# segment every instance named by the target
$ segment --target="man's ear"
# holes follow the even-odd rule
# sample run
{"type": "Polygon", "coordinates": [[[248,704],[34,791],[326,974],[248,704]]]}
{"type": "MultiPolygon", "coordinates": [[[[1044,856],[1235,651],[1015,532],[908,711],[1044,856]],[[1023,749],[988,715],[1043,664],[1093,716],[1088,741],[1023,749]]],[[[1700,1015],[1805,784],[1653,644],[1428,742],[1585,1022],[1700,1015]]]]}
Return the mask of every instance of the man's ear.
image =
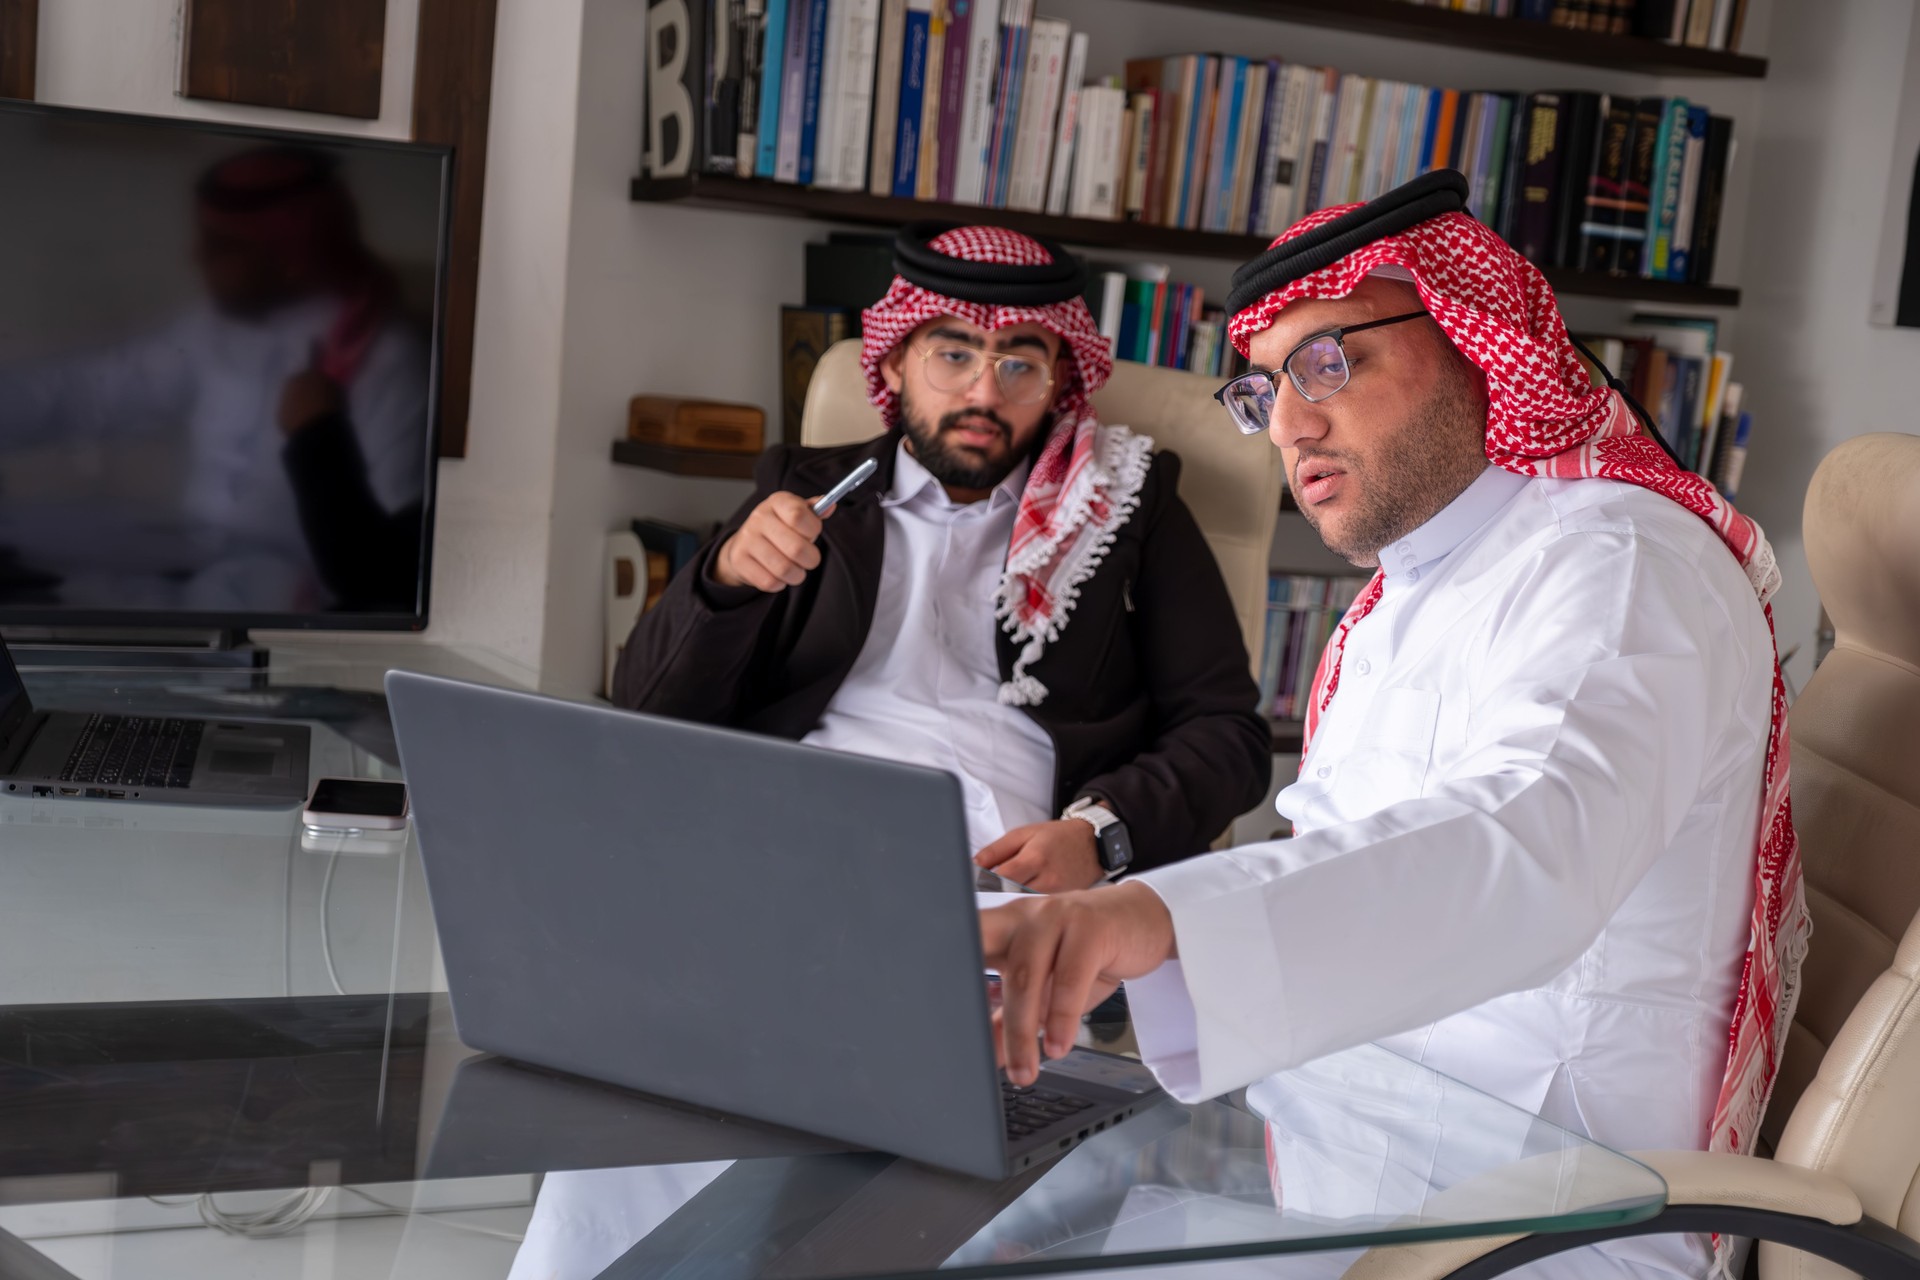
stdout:
{"type": "Polygon", "coordinates": [[[901,343],[888,352],[880,364],[880,373],[884,384],[889,391],[896,396],[900,394],[904,379],[904,361],[906,350],[906,343],[901,343]]]}

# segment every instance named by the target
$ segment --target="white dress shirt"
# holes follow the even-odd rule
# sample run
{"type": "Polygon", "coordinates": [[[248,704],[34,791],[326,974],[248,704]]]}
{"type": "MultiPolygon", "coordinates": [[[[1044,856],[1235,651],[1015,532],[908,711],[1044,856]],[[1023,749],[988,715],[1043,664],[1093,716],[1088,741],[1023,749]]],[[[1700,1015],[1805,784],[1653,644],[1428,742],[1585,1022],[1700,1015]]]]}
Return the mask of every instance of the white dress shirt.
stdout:
{"type": "Polygon", "coordinates": [[[976,851],[1013,828],[1052,819],[1055,761],[1051,738],[1028,715],[997,700],[1002,679],[995,644],[994,602],[1029,468],[1023,463],[979,503],[955,504],[938,481],[908,452],[903,439],[897,450],[893,484],[881,503],[886,518],[883,565],[872,624],[852,669],[832,698],[818,727],[802,740],[809,744],[941,769],[958,776],[962,785],[970,846],[976,851]]]}
{"type": "MultiPolygon", "coordinates": [[[[1141,876],[1170,906],[1180,959],[1127,986],[1142,1052],[1170,1092],[1187,1101],[1213,1096],[1369,1039],[1617,1149],[1704,1147],[1727,1054],[1728,1025],[1747,939],[1774,653],[1761,609],[1737,562],[1700,518],[1646,489],[1610,481],[1529,479],[1491,468],[1448,508],[1380,556],[1387,577],[1381,602],[1349,632],[1339,686],[1298,778],[1276,801],[1299,835],[1166,866],[1141,876]]],[[[1699,1239],[1652,1238],[1608,1246],[1607,1267],[1704,1275],[1707,1251],[1699,1239]]]]}

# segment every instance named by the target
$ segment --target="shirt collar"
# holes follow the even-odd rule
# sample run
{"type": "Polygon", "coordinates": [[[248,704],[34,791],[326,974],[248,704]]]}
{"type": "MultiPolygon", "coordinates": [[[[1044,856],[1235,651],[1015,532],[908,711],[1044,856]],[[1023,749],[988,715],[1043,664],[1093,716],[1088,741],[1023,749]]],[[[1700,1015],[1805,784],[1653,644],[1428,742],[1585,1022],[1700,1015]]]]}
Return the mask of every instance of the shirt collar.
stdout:
{"type": "Polygon", "coordinates": [[[1389,591],[1419,581],[1440,561],[1486,524],[1526,486],[1530,478],[1491,464],[1446,507],[1406,536],[1382,549],[1378,556],[1386,579],[1385,586],[1389,591]]]}
{"type": "MultiPolygon", "coordinates": [[[[888,494],[880,500],[883,507],[901,506],[913,501],[930,488],[940,504],[957,507],[961,505],[952,502],[944,488],[909,451],[904,434],[896,447],[896,458],[893,481],[888,494]]],[[[1030,471],[1031,460],[1021,463],[993,489],[987,501],[989,510],[998,510],[1010,503],[1017,503],[1021,497],[1030,471]]]]}

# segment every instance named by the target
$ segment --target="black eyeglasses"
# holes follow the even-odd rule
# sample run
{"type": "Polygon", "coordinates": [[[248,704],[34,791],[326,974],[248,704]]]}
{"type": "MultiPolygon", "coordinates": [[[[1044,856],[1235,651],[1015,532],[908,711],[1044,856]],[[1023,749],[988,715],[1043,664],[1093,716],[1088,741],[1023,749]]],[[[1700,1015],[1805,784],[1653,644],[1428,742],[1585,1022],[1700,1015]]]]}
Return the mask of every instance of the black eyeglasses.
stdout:
{"type": "MultiPolygon", "coordinates": [[[[1352,376],[1342,340],[1348,335],[1428,316],[1423,310],[1378,320],[1333,329],[1306,338],[1288,353],[1280,366],[1301,396],[1309,402],[1320,402],[1345,387],[1352,376]]],[[[1278,392],[1278,377],[1273,371],[1255,370],[1230,381],[1215,392],[1215,398],[1227,409],[1237,428],[1245,435],[1256,435],[1267,431],[1278,392]]]]}

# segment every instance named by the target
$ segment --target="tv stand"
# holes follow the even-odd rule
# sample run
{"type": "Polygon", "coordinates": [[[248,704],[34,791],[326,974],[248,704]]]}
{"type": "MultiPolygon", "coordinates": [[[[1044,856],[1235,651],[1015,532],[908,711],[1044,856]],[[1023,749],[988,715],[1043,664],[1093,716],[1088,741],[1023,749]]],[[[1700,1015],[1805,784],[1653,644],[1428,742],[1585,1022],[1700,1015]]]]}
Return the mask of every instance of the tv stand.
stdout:
{"type": "Polygon", "coordinates": [[[16,665],[23,669],[91,667],[180,667],[223,670],[259,670],[268,666],[269,650],[252,644],[243,629],[184,630],[108,628],[101,629],[10,626],[0,629],[16,665]]]}

